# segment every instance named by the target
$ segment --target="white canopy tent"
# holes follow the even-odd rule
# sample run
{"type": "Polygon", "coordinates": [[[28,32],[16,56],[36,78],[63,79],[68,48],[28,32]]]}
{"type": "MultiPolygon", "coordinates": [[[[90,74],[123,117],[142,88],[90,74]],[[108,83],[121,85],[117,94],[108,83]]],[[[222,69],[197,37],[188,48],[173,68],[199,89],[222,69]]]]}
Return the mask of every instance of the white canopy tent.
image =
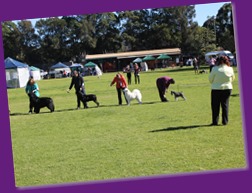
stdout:
{"type": "MultiPolygon", "coordinates": [[[[90,61],[90,62],[87,63],[83,66],[87,69],[86,70],[90,68],[95,70],[93,71],[92,69],[92,74],[91,72],[92,75],[97,75],[99,78],[102,74],[102,71],[101,70],[98,66],[98,65],[90,61]]],[[[90,74],[89,72],[88,74],[90,74]]]]}
{"type": "Polygon", "coordinates": [[[29,67],[30,73],[30,74],[34,79],[35,80],[41,80],[41,76],[40,69],[36,67],[32,66],[29,67]]]}
{"type": "Polygon", "coordinates": [[[30,76],[29,70],[29,66],[28,65],[13,59],[8,57],[8,58],[5,59],[5,64],[6,78],[7,88],[18,88],[25,87],[30,76]]]}
{"type": "Polygon", "coordinates": [[[67,75],[71,74],[71,70],[70,67],[60,62],[59,62],[56,64],[51,66],[50,68],[49,75],[52,77],[56,78],[60,78],[64,76],[64,72],[67,75]]]}

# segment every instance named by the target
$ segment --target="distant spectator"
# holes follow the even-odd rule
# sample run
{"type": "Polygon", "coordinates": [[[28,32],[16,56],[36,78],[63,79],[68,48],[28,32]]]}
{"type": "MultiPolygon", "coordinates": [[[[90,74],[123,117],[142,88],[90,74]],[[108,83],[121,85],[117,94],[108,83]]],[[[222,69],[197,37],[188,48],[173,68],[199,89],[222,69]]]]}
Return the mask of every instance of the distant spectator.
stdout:
{"type": "Polygon", "coordinates": [[[212,56],[210,56],[209,64],[210,68],[210,73],[212,69],[214,67],[216,62],[216,58],[212,56]]]}
{"type": "Polygon", "coordinates": [[[127,74],[127,80],[129,86],[131,83],[131,74],[132,74],[131,70],[130,65],[127,65],[125,69],[125,73],[127,74]]]}
{"type": "Polygon", "coordinates": [[[199,63],[197,58],[195,56],[193,59],[193,65],[195,73],[196,74],[200,73],[198,72],[199,68],[199,63]]]}
{"type": "Polygon", "coordinates": [[[140,84],[140,73],[141,69],[137,63],[135,63],[134,66],[134,70],[135,84],[140,84]]]}

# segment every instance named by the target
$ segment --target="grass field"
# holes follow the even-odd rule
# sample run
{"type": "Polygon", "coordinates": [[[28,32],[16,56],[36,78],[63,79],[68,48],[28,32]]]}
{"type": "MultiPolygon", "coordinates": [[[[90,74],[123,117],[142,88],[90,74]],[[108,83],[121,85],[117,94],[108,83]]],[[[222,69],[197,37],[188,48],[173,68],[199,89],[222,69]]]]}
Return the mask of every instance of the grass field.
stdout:
{"type": "Polygon", "coordinates": [[[177,174],[195,172],[245,168],[246,164],[243,136],[238,74],[236,69],[236,78],[230,102],[230,123],[226,126],[208,126],[211,122],[210,91],[210,85],[208,81],[208,74],[195,75],[193,70],[189,68],[167,69],[145,72],[141,73],[141,84],[135,85],[133,79],[133,84],[128,86],[130,90],[137,88],[141,90],[143,97],[143,104],[139,105],[136,101],[132,101],[131,106],[122,105],[118,106],[117,96],[115,87],[108,86],[116,73],[105,73],[100,79],[91,76],[84,77],[87,94],[95,93],[100,103],[99,109],[94,102],[89,102],[89,109],[76,110],[76,97],[73,89],[69,94],[65,93],[70,83],[70,78],[42,80],[38,81],[41,96],[49,96],[53,98],[57,110],[51,114],[47,108],[42,109],[40,114],[28,114],[28,99],[23,88],[17,89],[8,89],[9,107],[11,111],[10,117],[14,162],[16,186],[29,186],[79,182],[97,181],[111,179],[153,176],[168,174],[177,174]],[[170,86],[167,96],[170,102],[161,104],[155,82],[156,78],[167,74],[175,79],[176,84],[170,86]],[[170,94],[170,90],[183,91],[188,101],[180,100],[176,102],[170,94]]]}

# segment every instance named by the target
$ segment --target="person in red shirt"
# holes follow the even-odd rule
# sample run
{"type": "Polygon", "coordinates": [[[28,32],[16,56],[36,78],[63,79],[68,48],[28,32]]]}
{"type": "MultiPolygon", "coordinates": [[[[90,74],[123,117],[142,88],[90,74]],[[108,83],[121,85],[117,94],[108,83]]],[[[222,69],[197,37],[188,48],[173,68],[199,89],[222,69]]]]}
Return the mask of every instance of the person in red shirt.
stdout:
{"type": "MultiPolygon", "coordinates": [[[[111,86],[116,83],[116,88],[118,96],[118,99],[119,105],[122,105],[122,99],[121,94],[122,96],[122,90],[126,88],[127,88],[127,83],[125,77],[121,74],[119,73],[118,72],[112,81],[110,85],[111,86]]],[[[126,99],[125,97],[126,104],[127,103],[128,103],[126,99]]],[[[123,93],[124,95],[124,92],[123,93]]]]}

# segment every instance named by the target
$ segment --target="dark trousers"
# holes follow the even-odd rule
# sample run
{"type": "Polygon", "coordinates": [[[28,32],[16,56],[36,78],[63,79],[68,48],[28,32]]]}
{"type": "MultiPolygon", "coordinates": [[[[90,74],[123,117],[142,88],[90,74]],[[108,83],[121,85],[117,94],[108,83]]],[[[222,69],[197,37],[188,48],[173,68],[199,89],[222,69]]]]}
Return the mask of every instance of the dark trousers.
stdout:
{"type": "MultiPolygon", "coordinates": [[[[81,99],[79,98],[77,93],[80,91],[76,90],[77,102],[77,108],[80,108],[81,103],[81,99]]],[[[81,91],[83,95],[86,95],[85,89],[83,87],[81,91]]],[[[88,106],[87,107],[87,102],[84,102],[84,107],[87,108],[88,106]]]]}
{"type": "Polygon", "coordinates": [[[158,87],[159,96],[162,102],[164,102],[168,101],[166,97],[165,96],[165,90],[161,88],[158,87]]]}
{"type": "Polygon", "coordinates": [[[31,114],[33,110],[33,106],[34,107],[32,102],[30,100],[29,102],[29,111],[31,114]]]}
{"type": "Polygon", "coordinates": [[[131,73],[127,73],[127,77],[128,85],[132,84],[131,83],[131,73]]]}
{"type": "Polygon", "coordinates": [[[232,90],[230,89],[228,90],[212,90],[211,93],[211,99],[212,117],[212,124],[217,125],[219,120],[220,108],[221,106],[222,110],[222,124],[226,125],[228,122],[229,103],[229,100],[232,90]]]}
{"type": "Polygon", "coordinates": [[[128,104],[127,99],[126,100],[125,95],[123,91],[122,90],[122,88],[116,88],[117,90],[118,97],[118,101],[119,105],[122,105],[122,93],[123,93],[126,103],[128,104]]]}
{"type": "Polygon", "coordinates": [[[139,74],[134,74],[135,78],[135,84],[138,84],[136,83],[140,84],[140,78],[139,74]]]}
{"type": "Polygon", "coordinates": [[[213,66],[214,68],[214,65],[210,65],[210,70],[209,70],[211,73],[213,66]]]}

